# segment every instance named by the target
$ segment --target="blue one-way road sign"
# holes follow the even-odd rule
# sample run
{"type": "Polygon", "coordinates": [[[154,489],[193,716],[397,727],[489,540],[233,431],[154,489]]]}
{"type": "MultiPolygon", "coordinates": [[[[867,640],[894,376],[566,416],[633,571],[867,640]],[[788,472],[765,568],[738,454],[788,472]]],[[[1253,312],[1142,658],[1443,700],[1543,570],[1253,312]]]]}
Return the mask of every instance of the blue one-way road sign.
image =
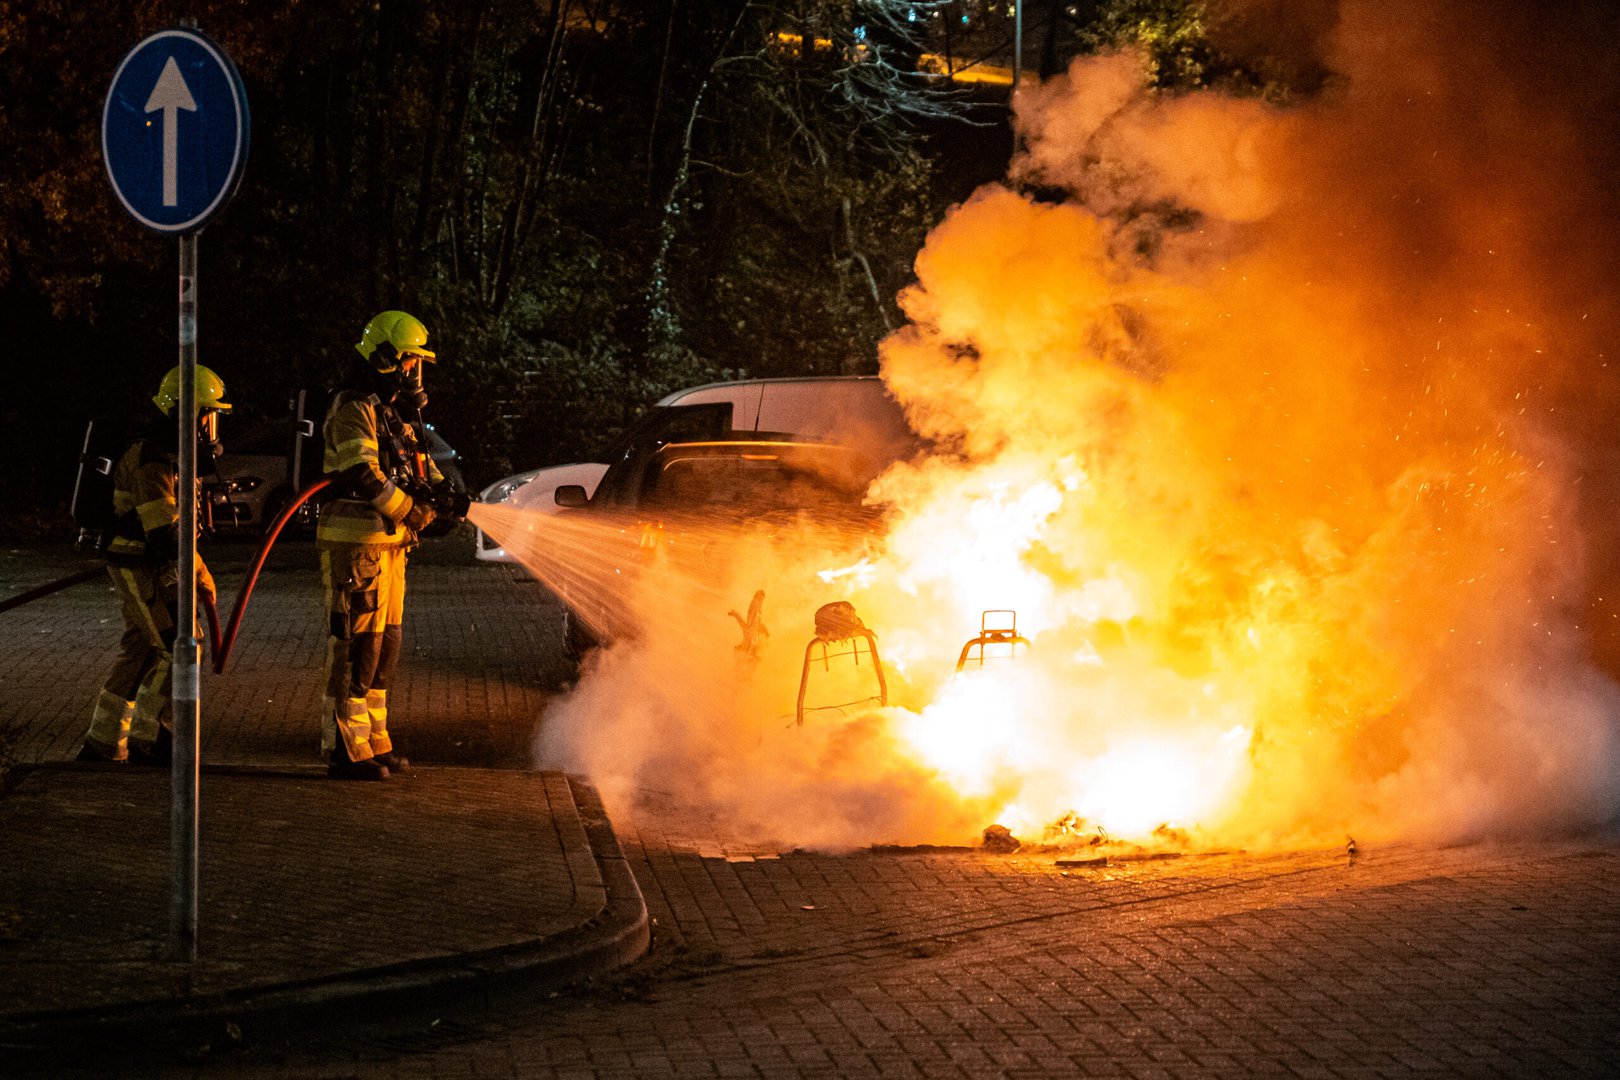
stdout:
{"type": "Polygon", "coordinates": [[[104,162],[115,193],[132,216],[144,226],[162,233],[183,234],[195,231],[227,203],[241,178],[249,143],[249,114],[246,93],[234,65],[219,46],[193,29],[167,29],[146,37],[125,56],[114,76],[104,108],[102,126],[104,162]]]}

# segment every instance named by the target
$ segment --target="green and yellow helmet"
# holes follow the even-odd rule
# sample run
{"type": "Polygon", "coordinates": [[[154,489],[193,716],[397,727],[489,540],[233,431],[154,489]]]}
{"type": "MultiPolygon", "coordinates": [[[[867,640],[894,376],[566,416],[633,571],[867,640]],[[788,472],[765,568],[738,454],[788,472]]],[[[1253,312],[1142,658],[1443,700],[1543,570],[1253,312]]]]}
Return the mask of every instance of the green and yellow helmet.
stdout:
{"type": "Polygon", "coordinates": [[[355,346],[360,355],[380,373],[394,372],[399,367],[399,358],[405,355],[414,355],[428,362],[436,361],[435,353],[424,348],[429,333],[420,320],[403,311],[391,310],[379,313],[364,328],[361,340],[355,346]]]}
{"type": "MultiPolygon", "coordinates": [[[[196,365],[193,382],[193,397],[197,410],[211,409],[219,411],[229,411],[232,406],[224,400],[225,388],[223,381],[213,370],[201,365],[196,365]]],[[[173,416],[180,395],[180,369],[177,365],[164,376],[152,401],[165,416],[173,416]]]]}

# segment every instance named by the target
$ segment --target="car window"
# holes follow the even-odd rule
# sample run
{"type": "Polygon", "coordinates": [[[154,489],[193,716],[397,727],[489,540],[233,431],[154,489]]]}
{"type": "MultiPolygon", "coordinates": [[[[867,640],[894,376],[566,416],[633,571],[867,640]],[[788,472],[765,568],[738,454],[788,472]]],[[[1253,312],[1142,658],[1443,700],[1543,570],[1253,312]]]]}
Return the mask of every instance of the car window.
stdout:
{"type": "Polygon", "coordinates": [[[828,509],[859,502],[859,493],[782,458],[765,455],[675,457],[665,460],[653,479],[647,502],[654,508],[672,512],[710,511],[732,516],[752,516],[784,511],[828,509]]]}
{"type": "MultiPolygon", "coordinates": [[[[732,407],[728,402],[691,406],[657,407],[641,418],[615,451],[606,458],[611,466],[603,477],[592,502],[605,506],[623,506],[645,501],[656,476],[644,479],[644,473],[661,446],[682,439],[715,438],[727,429],[731,421],[732,407]]],[[[655,461],[652,466],[655,475],[658,467],[655,461]]]]}

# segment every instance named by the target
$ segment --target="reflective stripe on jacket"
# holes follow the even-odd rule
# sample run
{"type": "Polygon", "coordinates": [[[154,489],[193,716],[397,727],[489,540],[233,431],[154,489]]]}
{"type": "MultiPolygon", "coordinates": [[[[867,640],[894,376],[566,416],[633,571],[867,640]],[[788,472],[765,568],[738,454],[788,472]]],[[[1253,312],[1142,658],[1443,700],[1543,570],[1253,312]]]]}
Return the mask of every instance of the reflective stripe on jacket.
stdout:
{"type": "MultiPolygon", "coordinates": [[[[109,566],[126,569],[172,567],[179,558],[177,486],[176,464],[173,457],[150,439],[138,439],[126,450],[113,469],[115,523],[104,554],[109,566]]],[[[217,589],[200,551],[193,551],[195,582],[199,591],[213,597],[217,589]]]]}
{"type": "MultiPolygon", "coordinates": [[[[415,537],[400,525],[415,503],[395,481],[408,473],[408,456],[416,450],[414,435],[388,405],[382,404],[376,396],[349,390],[337,394],[325,419],[323,473],[334,482],[335,497],[322,506],[317,531],[317,543],[341,543],[388,547],[409,544],[415,537]]],[[[430,484],[441,477],[429,460],[426,480],[430,484]]]]}
{"type": "Polygon", "coordinates": [[[178,508],[176,496],[177,481],[173,458],[149,439],[136,439],[121,456],[113,470],[113,502],[115,522],[105,554],[109,563],[120,566],[150,565],[173,559],[177,553],[178,508]],[[148,550],[151,544],[172,550],[148,550]]]}

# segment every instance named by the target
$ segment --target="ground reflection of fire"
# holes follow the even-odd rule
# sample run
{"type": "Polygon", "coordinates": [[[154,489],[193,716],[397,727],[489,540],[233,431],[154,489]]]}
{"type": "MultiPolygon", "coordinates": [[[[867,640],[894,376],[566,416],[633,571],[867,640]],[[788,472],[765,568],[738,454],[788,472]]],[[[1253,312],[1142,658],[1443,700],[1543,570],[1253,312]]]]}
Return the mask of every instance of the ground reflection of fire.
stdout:
{"type": "Polygon", "coordinates": [[[1345,3],[1322,56],[1344,85],[1293,110],[1205,95],[1163,99],[1144,93],[1134,57],[1091,58],[1020,100],[1025,147],[1014,172],[1065,199],[1043,202],[995,185],[954,210],[930,237],[903,305],[912,322],[883,346],[883,375],[917,428],[944,450],[882,476],[871,494],[894,509],[886,535],[722,536],[700,523],[676,531],[688,548],[725,547],[724,560],[669,561],[628,587],[604,551],[614,528],[480,507],[476,521],[547,580],[632,613],[639,637],[600,656],[548,725],[544,754],[591,770],[608,788],[668,790],[722,811],[737,827],[803,844],[958,841],[999,820],[1026,838],[1098,827],[1115,837],[1255,844],[1375,836],[1461,838],[1607,821],[1620,806],[1616,687],[1591,664],[1584,628],[1591,521],[1576,496],[1616,482],[1593,457],[1614,385],[1601,360],[1615,314],[1601,298],[1614,258],[1581,234],[1604,219],[1605,187],[1544,64],[1552,57],[1612,92],[1613,71],[1580,69],[1587,50],[1526,35],[1528,13],[1436,3],[1345,3]],[[788,734],[780,721],[816,607],[847,598],[880,634],[892,708],[850,710],[788,734]],[[952,663],[986,609],[1012,608],[1033,646],[1021,661],[955,674],[952,663]],[[745,679],[732,664],[728,613],[759,590],[773,636],[745,679]]]}

